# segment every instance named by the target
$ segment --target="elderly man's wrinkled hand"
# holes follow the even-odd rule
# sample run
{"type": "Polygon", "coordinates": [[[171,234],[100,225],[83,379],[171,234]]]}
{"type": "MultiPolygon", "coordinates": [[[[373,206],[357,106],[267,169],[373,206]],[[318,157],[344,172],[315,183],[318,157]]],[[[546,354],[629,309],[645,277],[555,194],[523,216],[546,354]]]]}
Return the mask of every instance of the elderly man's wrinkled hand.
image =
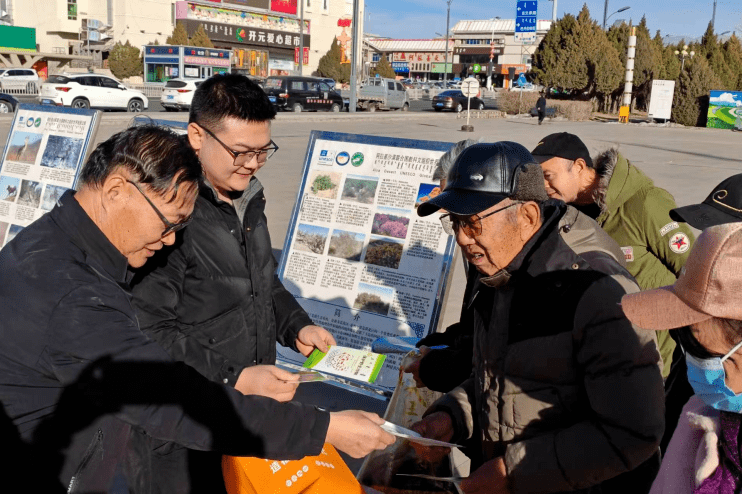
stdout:
{"type": "Polygon", "coordinates": [[[503,457],[499,457],[485,463],[460,484],[461,490],[467,494],[509,494],[506,466],[503,457]]]}
{"type": "Polygon", "coordinates": [[[246,395],[256,395],[265,396],[282,402],[286,402],[292,400],[298,386],[298,375],[271,365],[257,365],[259,366],[247,367],[241,372],[235,385],[235,389],[246,395]]]}
{"type": "Polygon", "coordinates": [[[326,438],[327,442],[354,458],[361,458],[376,450],[383,450],[395,442],[396,438],[379,427],[384,423],[384,419],[373,413],[355,410],[339,412],[330,413],[330,422],[326,438]]]}
{"type": "MultiPolygon", "coordinates": [[[[422,436],[428,438],[446,442],[450,442],[453,436],[453,425],[451,417],[447,412],[434,412],[410,427],[413,431],[417,432],[422,436]]],[[[433,463],[439,463],[450,452],[450,448],[434,446],[426,446],[411,442],[411,445],[421,459],[433,463]]]]}
{"type": "Polygon", "coordinates": [[[426,386],[421,379],[419,374],[420,370],[420,366],[422,359],[432,350],[428,347],[423,345],[419,348],[420,356],[414,359],[409,363],[402,369],[406,373],[411,373],[415,382],[417,387],[420,388],[426,387],[426,386]]]}
{"type": "Polygon", "coordinates": [[[300,353],[305,356],[309,356],[315,348],[325,353],[329,350],[328,345],[337,345],[335,338],[328,331],[321,327],[313,325],[308,325],[301,329],[298,334],[295,343],[300,353]]]}

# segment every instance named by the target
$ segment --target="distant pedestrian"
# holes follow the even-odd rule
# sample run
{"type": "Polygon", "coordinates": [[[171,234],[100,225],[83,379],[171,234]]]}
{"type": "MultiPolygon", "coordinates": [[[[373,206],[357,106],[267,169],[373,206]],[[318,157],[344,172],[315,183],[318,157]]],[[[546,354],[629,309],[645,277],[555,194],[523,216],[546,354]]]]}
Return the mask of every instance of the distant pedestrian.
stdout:
{"type": "Polygon", "coordinates": [[[538,124],[541,125],[545,117],[546,111],[546,104],[545,93],[541,92],[538,100],[537,101],[536,106],[538,113],[538,124]]]}

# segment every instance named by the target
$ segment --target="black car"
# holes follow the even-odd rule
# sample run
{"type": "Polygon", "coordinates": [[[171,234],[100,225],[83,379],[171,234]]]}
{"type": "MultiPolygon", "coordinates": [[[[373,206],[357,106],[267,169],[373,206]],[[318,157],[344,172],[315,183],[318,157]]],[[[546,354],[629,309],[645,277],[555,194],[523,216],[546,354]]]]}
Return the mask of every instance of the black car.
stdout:
{"type": "Polygon", "coordinates": [[[296,112],[307,110],[320,110],[338,112],[344,107],[343,99],[339,93],[331,89],[327,83],[318,78],[312,77],[286,76],[274,76],[266,78],[264,89],[270,100],[279,110],[288,110],[296,112]]]}
{"type": "MultiPolygon", "coordinates": [[[[445,109],[454,110],[460,112],[467,109],[467,98],[461,90],[448,90],[440,93],[432,99],[432,106],[435,111],[441,111],[445,109]]],[[[471,99],[470,108],[476,110],[482,110],[485,106],[483,101],[477,97],[472,97],[471,99]]]]}
{"type": "Polygon", "coordinates": [[[5,93],[0,93],[0,113],[13,113],[20,102],[17,99],[10,95],[5,93]]]}

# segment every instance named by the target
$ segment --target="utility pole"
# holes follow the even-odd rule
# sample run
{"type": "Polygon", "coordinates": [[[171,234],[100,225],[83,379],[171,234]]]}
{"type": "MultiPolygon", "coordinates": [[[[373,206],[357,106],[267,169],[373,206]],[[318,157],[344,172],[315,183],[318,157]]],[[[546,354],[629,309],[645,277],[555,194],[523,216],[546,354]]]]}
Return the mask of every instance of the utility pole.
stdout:
{"type": "Polygon", "coordinates": [[[713,31],[715,24],[716,9],[717,5],[717,0],[714,0],[713,7],[713,12],[712,14],[711,25],[713,31]]]}
{"type": "Polygon", "coordinates": [[[304,13],[304,4],[305,0],[299,0],[301,5],[300,10],[300,41],[298,61],[299,63],[299,75],[302,76],[303,74],[303,67],[304,45],[303,41],[304,13]]]}
{"type": "Polygon", "coordinates": [[[557,0],[552,0],[553,2],[552,19],[553,23],[556,23],[557,19],[557,0]]]}
{"type": "Polygon", "coordinates": [[[603,25],[603,29],[604,31],[606,30],[607,16],[608,4],[609,4],[608,0],[605,0],[604,9],[603,25]]]}
{"type": "Polygon", "coordinates": [[[349,104],[349,112],[356,112],[357,100],[357,94],[358,76],[357,63],[359,51],[359,36],[361,36],[359,17],[360,15],[360,0],[353,0],[352,37],[351,71],[351,88],[349,104]]]}
{"type": "Polygon", "coordinates": [[[444,86],[447,81],[448,69],[448,63],[449,41],[449,36],[450,14],[450,7],[453,0],[446,0],[447,4],[447,15],[445,48],[444,71],[444,86]]]}

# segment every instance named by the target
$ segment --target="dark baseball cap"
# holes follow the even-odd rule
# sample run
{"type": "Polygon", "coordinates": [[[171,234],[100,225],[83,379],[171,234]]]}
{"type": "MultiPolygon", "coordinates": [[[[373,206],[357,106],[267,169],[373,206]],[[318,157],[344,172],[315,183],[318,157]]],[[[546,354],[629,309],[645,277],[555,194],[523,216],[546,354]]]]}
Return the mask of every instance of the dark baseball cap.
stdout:
{"type": "Polygon", "coordinates": [[[531,152],[537,162],[542,163],[552,158],[557,157],[573,161],[582,158],[590,168],[593,168],[593,163],[588,149],[581,139],[575,135],[566,132],[550,134],[543,138],[531,152]]]}
{"type": "Polygon", "coordinates": [[[673,220],[685,222],[698,229],[703,230],[711,226],[729,223],[742,222],[742,173],[730,177],[719,183],[702,203],[683,207],[676,208],[670,211],[670,216],[673,220]]]}
{"type": "Polygon", "coordinates": [[[417,211],[419,216],[427,216],[442,208],[451,213],[464,216],[480,213],[507,198],[524,201],[530,200],[540,202],[548,199],[545,189],[543,174],[538,163],[533,158],[526,148],[519,144],[512,142],[504,142],[474,144],[461,152],[449,171],[446,188],[437,196],[421,204],[417,211]]]}

